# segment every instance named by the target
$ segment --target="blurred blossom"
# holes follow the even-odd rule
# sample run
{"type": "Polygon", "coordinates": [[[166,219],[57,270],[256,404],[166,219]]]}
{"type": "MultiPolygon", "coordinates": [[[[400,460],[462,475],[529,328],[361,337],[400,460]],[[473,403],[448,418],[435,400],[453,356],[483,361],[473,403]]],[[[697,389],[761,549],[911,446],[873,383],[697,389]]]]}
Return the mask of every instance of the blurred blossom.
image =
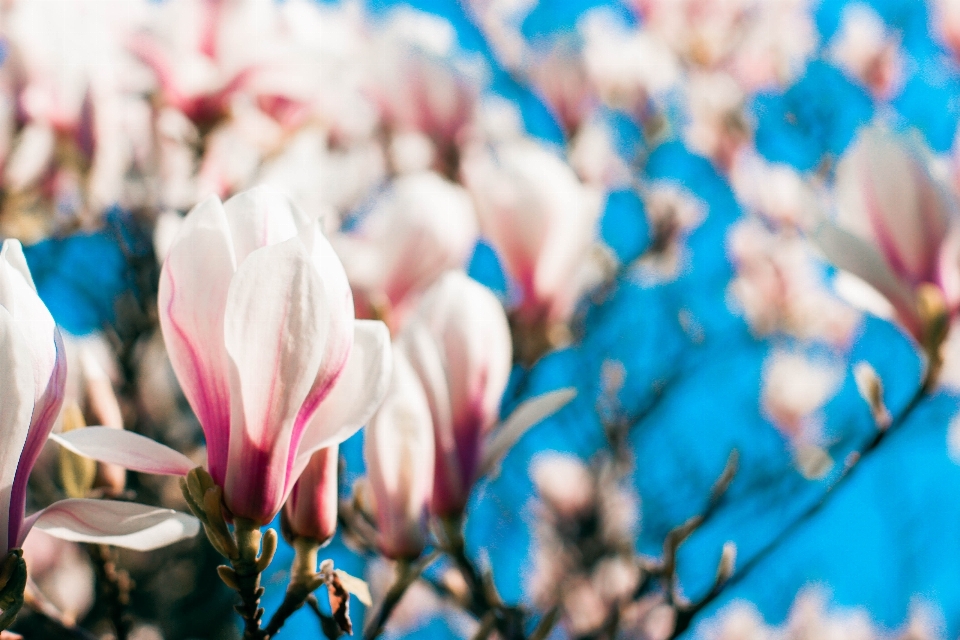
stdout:
{"type": "Polygon", "coordinates": [[[556,453],[544,453],[533,460],[530,473],[540,499],[534,528],[535,546],[532,574],[529,579],[529,588],[538,607],[545,611],[558,604],[562,608],[564,625],[570,633],[578,636],[598,632],[621,605],[631,600],[642,578],[641,569],[633,550],[639,517],[637,499],[617,479],[612,467],[605,463],[595,466],[588,466],[572,456],[556,453]]]}
{"type": "Polygon", "coordinates": [[[263,524],[271,521],[315,451],[342,442],[363,425],[379,404],[389,376],[388,335],[382,323],[354,320],[351,295],[344,271],[316,221],[302,217],[283,195],[265,186],[237,195],[224,205],[214,196],[192,209],[171,249],[161,273],[159,304],[161,324],[173,367],[206,434],[209,472],[224,492],[224,502],[231,513],[263,524]]]}
{"type": "Polygon", "coordinates": [[[353,233],[333,236],[332,243],[342,261],[353,290],[357,316],[383,319],[395,333],[403,326],[404,319],[422,293],[446,270],[464,267],[475,246],[478,232],[476,216],[468,193],[461,187],[432,172],[423,172],[399,177],[378,200],[353,233]]]}
{"type": "Polygon", "coordinates": [[[691,118],[684,132],[688,146],[713,160],[722,168],[729,169],[740,148],[747,142],[749,135],[748,126],[743,115],[744,93],[733,78],[725,73],[694,73],[686,86],[687,108],[691,118]]]}
{"type": "Polygon", "coordinates": [[[800,353],[777,350],[769,354],[764,363],[761,392],[761,404],[764,413],[788,440],[793,448],[798,467],[805,476],[819,478],[828,470],[831,462],[823,448],[823,407],[838,392],[843,379],[843,371],[837,364],[809,357],[800,353]]]}
{"type": "Polygon", "coordinates": [[[398,348],[410,361],[426,394],[433,425],[436,451],[432,511],[440,516],[459,516],[464,508],[478,471],[484,436],[497,420],[500,401],[507,383],[512,359],[509,327],[500,304],[490,291],[460,272],[452,271],[442,276],[425,295],[398,339],[398,348]]]}
{"type": "Polygon", "coordinates": [[[853,3],[844,8],[839,32],[834,38],[830,46],[830,55],[838,65],[869,88],[877,98],[887,99],[893,96],[901,87],[903,79],[903,54],[900,49],[897,36],[889,30],[878,15],[868,5],[853,3]]]}
{"type": "Polygon", "coordinates": [[[909,620],[896,632],[888,632],[873,624],[865,611],[858,609],[836,609],[829,606],[823,592],[810,587],[798,595],[784,623],[779,626],[769,626],[752,605],[742,602],[735,602],[727,606],[711,620],[703,623],[703,636],[709,640],[933,640],[938,637],[921,607],[914,607],[909,620]]]}
{"type": "Polygon", "coordinates": [[[794,168],[786,164],[767,161],[753,150],[743,149],[734,157],[730,172],[731,186],[741,203],[753,213],[760,215],[776,227],[809,230],[814,223],[817,204],[817,195],[810,183],[794,168]]]}
{"type": "Polygon", "coordinates": [[[728,251],[737,272],[728,289],[736,306],[740,308],[753,333],[762,336],[780,333],[807,340],[820,340],[841,348],[849,345],[860,322],[860,314],[826,288],[821,270],[808,244],[798,234],[776,234],[756,220],[747,220],[732,227],[728,235],[728,251]]]}
{"type": "Polygon", "coordinates": [[[640,263],[646,277],[654,281],[670,281],[678,276],[683,265],[685,238],[702,223],[706,215],[706,206],[685,188],[673,182],[663,181],[650,184],[644,195],[646,211],[651,231],[652,242],[645,255],[641,257],[640,263]]]}
{"type": "Polygon", "coordinates": [[[391,559],[412,559],[418,557],[426,546],[428,509],[433,490],[434,481],[435,445],[430,406],[416,373],[401,351],[395,352],[392,385],[383,403],[366,428],[364,446],[364,458],[375,503],[378,535],[377,542],[382,554],[391,559]]]}
{"type": "Polygon", "coordinates": [[[88,556],[77,543],[61,540],[38,530],[29,536],[24,543],[23,550],[29,576],[43,596],[62,612],[67,621],[80,621],[94,603],[94,585],[95,575],[88,556]]]}
{"type": "Polygon", "coordinates": [[[475,200],[483,234],[491,241],[511,276],[516,280],[523,295],[516,312],[519,319],[527,325],[562,323],[568,320],[582,291],[577,285],[575,276],[588,255],[602,203],[600,191],[581,183],[571,168],[547,148],[531,140],[519,140],[488,147],[474,147],[466,153],[463,166],[464,182],[475,200]]]}
{"type": "Polygon", "coordinates": [[[322,545],[330,540],[336,531],[337,522],[339,445],[333,445],[314,452],[302,473],[295,483],[283,506],[282,531],[291,545],[296,538],[305,538],[322,545]]]}
{"type": "Polygon", "coordinates": [[[680,64],[664,40],[649,31],[631,31],[622,25],[606,11],[601,9],[588,13],[580,25],[584,37],[583,62],[586,74],[598,96],[607,105],[623,109],[641,116],[645,115],[647,99],[662,98],[680,79],[680,64]]]}
{"type": "Polygon", "coordinates": [[[864,131],[857,143],[842,160],[837,170],[837,231],[831,222],[823,221],[813,237],[836,264],[862,278],[884,295],[895,308],[899,320],[919,339],[925,330],[918,297],[920,285],[932,285],[939,290],[948,311],[953,314],[960,304],[960,242],[957,229],[955,196],[936,175],[933,167],[912,144],[873,127],[864,131]]]}

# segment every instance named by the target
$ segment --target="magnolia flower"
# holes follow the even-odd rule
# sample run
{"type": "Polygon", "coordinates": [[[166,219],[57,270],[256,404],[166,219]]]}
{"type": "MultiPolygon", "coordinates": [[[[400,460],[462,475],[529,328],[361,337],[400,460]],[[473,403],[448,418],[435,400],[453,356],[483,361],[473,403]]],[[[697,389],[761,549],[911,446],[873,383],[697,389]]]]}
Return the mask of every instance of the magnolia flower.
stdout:
{"type": "Polygon", "coordinates": [[[371,488],[376,504],[376,517],[379,531],[378,544],[382,553],[387,557],[395,559],[410,559],[420,555],[426,543],[426,519],[429,502],[433,491],[435,451],[430,406],[415,372],[401,351],[394,355],[393,383],[385,401],[367,427],[364,445],[364,456],[371,488]]]}
{"type": "Polygon", "coordinates": [[[588,253],[595,235],[594,227],[600,212],[600,193],[580,183],[572,169],[555,154],[531,140],[507,141],[492,148],[474,148],[466,153],[463,163],[464,183],[474,196],[483,232],[492,242],[508,271],[518,283],[523,295],[517,314],[528,324],[564,322],[569,319],[580,291],[570,284],[588,253]]]}
{"type": "Polygon", "coordinates": [[[463,267],[469,258],[477,239],[477,222],[471,201],[465,190],[432,172],[424,172],[401,177],[395,181],[392,189],[379,200],[356,234],[336,236],[333,242],[341,258],[354,291],[358,314],[368,317],[383,316],[395,331],[400,327],[404,315],[415,302],[417,297],[448,269],[463,267]]]}
{"type": "Polygon", "coordinates": [[[822,220],[813,233],[813,239],[835,264],[861,278],[885,296],[894,307],[898,318],[915,337],[923,339],[926,320],[921,306],[922,287],[929,293],[932,286],[941,294],[947,311],[954,314],[960,305],[960,232],[954,222],[955,199],[935,177],[928,162],[903,141],[878,129],[867,129],[838,166],[836,188],[838,205],[836,222],[822,220]]]}
{"type": "Polygon", "coordinates": [[[336,531],[337,519],[339,445],[333,445],[319,450],[312,454],[306,467],[295,484],[283,507],[282,528],[285,536],[291,543],[298,538],[304,538],[312,540],[319,544],[324,544],[332,538],[336,531]]]}
{"type": "MultiPolygon", "coordinates": [[[[223,204],[213,196],[189,212],[162,268],[159,294],[160,322],[172,366],[206,436],[209,474],[223,491],[223,503],[231,514],[264,525],[276,515],[316,451],[338,444],[356,432],[375,411],[386,389],[390,373],[389,334],[381,322],[354,320],[352,298],[344,271],[316,221],[304,217],[279,191],[263,186],[241,193],[223,204]]],[[[89,428],[58,436],[58,441],[76,452],[143,472],[185,475],[196,465],[183,455],[136,434],[89,428]],[[136,453],[119,457],[101,447],[107,438],[127,440],[136,453]]]]}
{"type": "Polygon", "coordinates": [[[424,297],[398,341],[398,348],[407,356],[422,384],[430,407],[436,445],[435,468],[432,510],[439,515],[456,515],[462,511],[479,469],[482,439],[496,421],[501,397],[506,385],[511,366],[511,345],[509,328],[500,303],[489,290],[460,272],[451,271],[440,278],[424,297]]]}
{"type": "Polygon", "coordinates": [[[25,519],[24,511],[28,477],[57,417],[64,395],[66,367],[63,343],[52,317],[38,296],[19,242],[7,239],[0,250],[0,426],[4,431],[0,449],[0,549],[4,553],[21,546],[31,528],[36,528],[62,539],[110,544],[142,550],[153,549],[196,534],[198,527],[197,519],[165,509],[157,509],[138,504],[80,499],[62,500],[25,519]]]}

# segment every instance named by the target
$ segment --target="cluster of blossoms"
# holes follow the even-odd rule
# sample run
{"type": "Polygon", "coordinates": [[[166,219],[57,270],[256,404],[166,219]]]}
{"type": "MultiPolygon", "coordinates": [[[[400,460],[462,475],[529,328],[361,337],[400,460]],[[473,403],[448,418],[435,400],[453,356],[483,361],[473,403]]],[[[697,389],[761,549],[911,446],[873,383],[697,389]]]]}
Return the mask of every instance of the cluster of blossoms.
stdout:
{"type": "MultiPolygon", "coordinates": [[[[534,547],[528,604],[500,596],[502,573],[463,539],[475,490],[530,428],[597,387],[595,380],[541,394],[543,363],[562,348],[583,362],[614,359],[583,355],[604,305],[631,287],[663,300],[720,297],[749,351],[765,345],[753,407],[804,483],[842,478],[902,419],[888,411],[882,377],[867,362],[847,362],[873,316],[894,322],[925,363],[921,383],[902,416],[939,388],[960,387],[960,252],[956,162],[890,115],[920,65],[884,16],[859,3],[843,11],[831,36],[823,38],[808,0],[639,0],[586,11],[567,38],[529,38],[536,3],[471,0],[456,10],[480,45],[467,50],[462,25],[402,6],[377,14],[351,2],[324,4],[308,0],[12,0],[0,6],[0,237],[0,405],[3,541],[0,565],[0,627],[9,626],[26,599],[41,614],[58,608],[64,626],[85,609],[41,589],[44,552],[33,570],[27,532],[41,531],[64,540],[152,550],[204,531],[211,548],[226,559],[218,577],[239,596],[245,639],[271,639],[304,604],[315,609],[329,637],[351,632],[350,595],[371,606],[371,588],[319,555],[338,533],[361,552],[392,563],[362,633],[376,638],[421,586],[470,619],[463,629],[478,638],[543,639],[558,623],[564,637],[678,638],[719,597],[734,572],[734,542],[718,549],[715,578],[702,598],[686,598],[677,566],[678,548],[715,514],[734,475],[735,451],[703,510],[666,531],[660,560],[638,554],[639,502],[632,487],[630,427],[646,414],[619,415],[607,457],[542,456],[532,463],[534,547]],[[153,255],[134,357],[120,358],[117,332],[63,336],[39,295],[20,245],[97,231],[117,208],[150,234],[153,255]],[[846,382],[848,367],[876,435],[862,451],[835,461],[827,410],[846,382]],[[830,102],[811,99],[809,87],[853,87],[859,104],[882,105],[838,133],[830,102]],[[294,551],[284,600],[268,618],[259,604],[281,535],[294,551]],[[364,478],[344,488],[341,447],[363,428],[364,478]],[[684,175],[656,154],[679,148],[700,167],[684,175]],[[57,478],[28,499],[28,480],[34,465],[57,478]],[[705,257],[705,231],[722,235],[716,265],[705,257]],[[181,511],[141,505],[128,499],[139,491],[181,511]],[[730,221],[712,190],[729,196],[730,221]],[[313,593],[325,585],[329,614],[313,593]]],[[[784,631],[771,629],[747,609],[723,611],[710,632],[717,638],[875,638],[868,622],[825,619],[819,605],[801,597],[784,631]]],[[[958,55],[960,12],[940,1],[930,15],[943,59],[958,55]]],[[[668,319],[694,345],[718,331],[694,300],[668,319]]],[[[129,597],[129,580],[116,578],[110,549],[99,545],[90,551],[118,603],[129,597]]],[[[629,369],[613,394],[626,407],[632,382],[629,369]]],[[[671,376],[657,374],[650,395],[659,399],[671,376]]],[[[130,632],[119,615],[112,629],[119,639],[130,632]]],[[[902,638],[927,638],[912,626],[902,638]]]]}

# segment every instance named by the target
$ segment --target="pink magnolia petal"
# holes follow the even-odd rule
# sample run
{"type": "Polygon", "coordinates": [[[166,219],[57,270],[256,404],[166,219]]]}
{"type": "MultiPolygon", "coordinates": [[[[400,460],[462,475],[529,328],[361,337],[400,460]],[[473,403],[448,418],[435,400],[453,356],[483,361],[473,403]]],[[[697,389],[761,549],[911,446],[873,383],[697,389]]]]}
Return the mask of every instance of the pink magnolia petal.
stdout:
{"type": "Polygon", "coordinates": [[[66,358],[61,336],[51,315],[37,294],[24,257],[20,243],[15,240],[6,240],[0,250],[0,306],[9,312],[19,330],[22,340],[31,353],[31,371],[34,382],[33,409],[29,432],[24,443],[12,492],[10,513],[22,513],[25,505],[26,486],[30,472],[44,444],[62,405],[66,374],[66,358]]]}
{"type": "Polygon", "coordinates": [[[224,207],[231,232],[237,263],[242,263],[250,253],[260,248],[282,242],[294,237],[306,222],[302,213],[297,210],[283,193],[273,187],[261,185],[237,194],[225,202],[224,207]]]}
{"type": "Polygon", "coordinates": [[[90,426],[85,428],[73,430],[62,434],[51,434],[50,439],[72,452],[104,463],[115,464],[127,469],[143,473],[166,475],[185,475],[198,465],[181,453],[149,438],[129,431],[100,426],[90,426]]]}
{"type": "Polygon", "coordinates": [[[172,366],[187,398],[203,428],[207,442],[210,473],[219,484],[224,480],[229,437],[230,395],[228,378],[229,362],[224,341],[224,317],[229,287],[236,263],[230,232],[223,207],[215,196],[195,206],[185,219],[161,272],[158,297],[160,323],[172,366]]]}
{"type": "Polygon", "coordinates": [[[349,359],[341,375],[306,427],[297,455],[292,477],[297,478],[314,451],[343,442],[367,423],[379,406],[389,387],[392,362],[389,333],[382,321],[358,320],[354,322],[354,340],[349,359]]]}
{"type": "Polygon", "coordinates": [[[288,486],[293,460],[307,420],[333,386],[348,357],[353,334],[349,316],[339,317],[330,315],[331,299],[301,240],[297,237],[252,252],[238,269],[230,286],[226,312],[225,341],[232,364],[232,404],[228,470],[224,484],[226,505],[235,514],[266,523],[278,512],[288,486]],[[302,410],[312,402],[312,410],[302,410]]]}
{"type": "Polygon", "coordinates": [[[199,531],[199,522],[195,517],[172,510],[127,502],[85,499],[67,499],[55,503],[30,517],[24,530],[23,537],[34,527],[52,536],[69,541],[104,544],[142,551],[153,550],[196,535],[199,531]]]}
{"type": "Polygon", "coordinates": [[[417,375],[399,350],[395,355],[391,388],[383,404],[368,425],[364,441],[364,456],[371,488],[375,497],[380,549],[385,556],[396,559],[418,557],[425,545],[427,509],[433,492],[435,448],[430,408],[417,375]]]}
{"type": "Polygon", "coordinates": [[[315,451],[312,455],[306,467],[294,484],[291,492],[284,503],[284,525],[292,536],[311,539],[322,544],[332,538],[335,533],[337,524],[339,449],[338,444],[315,451]]]}
{"type": "Polygon", "coordinates": [[[884,295],[896,309],[902,320],[913,332],[919,330],[919,323],[914,296],[911,288],[896,276],[876,248],[858,237],[840,228],[830,221],[824,219],[816,226],[811,234],[812,241],[835,266],[850,272],[864,280],[884,295]]]}
{"type": "Polygon", "coordinates": [[[522,402],[487,440],[484,447],[478,475],[482,476],[495,473],[501,461],[510,450],[530,428],[558,411],[569,403],[577,394],[576,388],[566,388],[540,395],[522,402]]]}
{"type": "Polygon", "coordinates": [[[923,152],[908,141],[877,128],[866,129],[858,142],[843,160],[838,169],[837,188],[841,201],[841,224],[876,242],[885,259],[896,274],[914,284],[933,280],[938,249],[947,233],[953,206],[945,190],[930,173],[923,152]]]}
{"type": "MultiPolygon", "coordinates": [[[[35,388],[31,353],[11,315],[4,307],[0,307],[0,425],[3,429],[3,436],[0,440],[0,519],[0,551],[4,552],[15,545],[23,519],[23,499],[12,499],[18,467],[30,426],[34,403],[35,388]],[[14,503],[20,503],[19,509],[11,508],[14,503]]],[[[18,487],[18,491],[25,493],[24,488],[18,487]]]]}

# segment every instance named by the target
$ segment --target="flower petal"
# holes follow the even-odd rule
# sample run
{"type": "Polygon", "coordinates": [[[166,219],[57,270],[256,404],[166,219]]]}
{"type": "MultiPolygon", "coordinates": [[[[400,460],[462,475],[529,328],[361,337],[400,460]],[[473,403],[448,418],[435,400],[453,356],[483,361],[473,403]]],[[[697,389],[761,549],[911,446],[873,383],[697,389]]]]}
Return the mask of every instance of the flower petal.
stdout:
{"type": "Polygon", "coordinates": [[[251,252],[266,246],[277,244],[296,236],[298,232],[306,223],[305,217],[281,191],[266,185],[261,185],[234,195],[224,205],[225,210],[232,237],[237,263],[241,264],[251,252]]]}
{"type": "Polygon", "coordinates": [[[864,280],[879,291],[894,305],[904,322],[913,330],[919,327],[914,297],[909,287],[899,280],[875,248],[855,235],[842,229],[829,220],[822,219],[811,233],[811,240],[836,267],[848,271],[864,280]]]}
{"type": "Polygon", "coordinates": [[[357,320],[354,324],[354,340],[349,359],[339,379],[319,407],[305,429],[295,462],[293,478],[297,477],[309,460],[312,453],[319,449],[343,442],[367,423],[380,405],[387,391],[390,381],[392,365],[389,331],[381,321],[357,320]]]}
{"type": "Polygon", "coordinates": [[[67,499],[55,503],[32,516],[24,529],[24,536],[33,527],[55,537],[69,541],[105,544],[141,551],[148,551],[197,535],[200,522],[195,517],[172,510],[127,502],[86,499],[67,499]]]}
{"type": "Polygon", "coordinates": [[[234,515],[269,521],[281,506],[295,452],[308,419],[336,381],[348,357],[353,334],[348,308],[338,315],[330,311],[344,306],[338,292],[330,293],[298,236],[281,243],[252,252],[238,269],[231,284],[226,308],[225,341],[231,360],[231,418],[228,472],[224,481],[225,502],[234,515]]]}
{"type": "Polygon", "coordinates": [[[50,439],[72,452],[104,463],[115,464],[136,472],[165,475],[185,475],[198,465],[180,452],[144,436],[129,431],[100,426],[91,426],[81,429],[77,429],[61,434],[51,434],[50,439]]]}
{"type": "Polygon", "coordinates": [[[530,428],[561,409],[577,395],[576,388],[566,388],[540,395],[522,402],[486,441],[479,469],[479,475],[483,476],[495,473],[500,463],[510,449],[530,428]]]}
{"type": "Polygon", "coordinates": [[[0,520],[0,553],[14,546],[23,517],[22,500],[12,502],[20,502],[21,506],[16,513],[11,512],[11,499],[17,470],[29,429],[34,406],[35,388],[31,353],[22,337],[12,316],[4,307],[0,306],[0,423],[3,429],[3,436],[0,440],[0,520]]]}
{"type": "Polygon", "coordinates": [[[206,436],[211,476],[219,483],[224,479],[229,434],[230,400],[228,377],[229,362],[224,342],[224,315],[229,287],[236,263],[230,232],[223,207],[216,197],[211,197],[194,207],[185,219],[163,267],[159,284],[158,301],[160,323],[171,363],[186,397],[197,416],[206,436]]]}

